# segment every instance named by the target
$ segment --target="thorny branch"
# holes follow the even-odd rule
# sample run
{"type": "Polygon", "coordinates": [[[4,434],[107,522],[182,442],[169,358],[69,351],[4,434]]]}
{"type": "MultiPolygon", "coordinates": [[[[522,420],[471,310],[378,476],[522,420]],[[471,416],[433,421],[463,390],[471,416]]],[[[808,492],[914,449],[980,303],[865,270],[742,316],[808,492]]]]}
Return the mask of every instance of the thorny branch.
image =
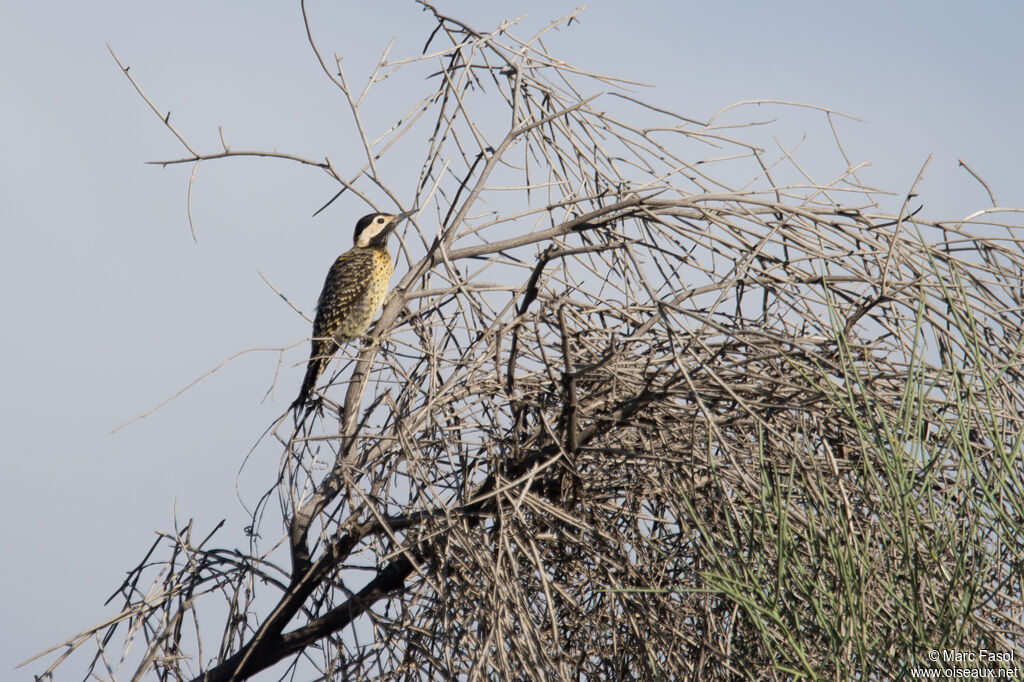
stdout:
{"type": "Polygon", "coordinates": [[[965,637],[1022,653],[1020,519],[1024,257],[1021,227],[1001,220],[998,206],[963,221],[925,221],[913,187],[895,212],[881,207],[887,196],[861,184],[835,129],[835,111],[818,107],[846,164],[826,184],[812,182],[789,149],[772,155],[747,137],[756,126],[724,123],[748,102],[725,108],[705,123],[647,103],[624,89],[629,82],[573,67],[548,52],[543,37],[577,18],[576,11],[526,40],[515,37],[516,21],[482,32],[419,1],[433,23],[421,55],[389,61],[390,44],[361,94],[351,91],[338,59],[325,58],[303,4],[306,33],[321,66],[349,104],[367,162],[354,170],[279,152],[195,150],[114,56],[132,84],[189,153],[169,165],[248,155],[279,157],[327,171],[344,191],[401,205],[399,186],[418,188],[405,204],[422,210],[403,242],[401,276],[375,327],[379,343],[360,347],[323,390],[323,412],[293,426],[282,419],[272,431],[282,451],[280,478],[262,499],[279,498],[286,538],[266,549],[260,536],[274,533],[264,504],[253,514],[249,552],[211,548],[212,538],[193,544],[190,526],[159,541],[121,587],[122,613],[71,639],[43,678],[90,641],[98,647],[88,672],[114,668],[107,651],[120,627],[125,651],[141,636],[138,676],[211,681],[245,679],[284,660],[322,679],[559,679],[766,678],[794,669],[809,675],[873,677],[877,665],[916,645],[904,614],[940,629],[952,576],[977,575],[978,608],[963,611],[956,624],[965,637]],[[839,650],[814,595],[835,593],[845,573],[821,558],[828,547],[856,554],[858,570],[905,585],[900,568],[913,562],[918,583],[911,603],[895,587],[875,584],[857,597],[894,645],[871,652],[848,634],[839,650]],[[411,102],[407,115],[373,140],[359,107],[402,77],[411,102]],[[421,144],[423,173],[415,178],[384,178],[380,161],[401,138],[421,144]],[[210,621],[201,604],[222,595],[229,610],[220,638],[199,626],[210,621]],[[764,575],[808,574],[809,594],[760,585],[764,575]],[[966,574],[954,549],[973,535],[986,535],[966,574]],[[768,607],[797,620],[759,621],[758,599],[776,599],[768,607]],[[772,543],[781,527],[794,535],[791,556],[772,543]],[[944,447],[960,431],[970,434],[971,453],[944,447]],[[901,499],[919,507],[893,506],[888,491],[903,485],[901,499]],[[929,389],[916,397],[907,388],[913,376],[929,389]],[[734,594],[744,585],[758,586],[745,601],[734,594]],[[920,535],[910,532],[907,519],[922,518],[920,535]]]}

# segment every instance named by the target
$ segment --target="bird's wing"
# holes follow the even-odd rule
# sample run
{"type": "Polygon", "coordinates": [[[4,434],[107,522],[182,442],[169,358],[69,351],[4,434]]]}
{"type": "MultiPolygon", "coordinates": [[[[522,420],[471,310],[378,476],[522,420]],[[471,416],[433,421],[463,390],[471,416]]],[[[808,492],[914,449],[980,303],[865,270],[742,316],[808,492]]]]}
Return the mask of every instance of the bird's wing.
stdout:
{"type": "Polygon", "coordinates": [[[317,305],[310,357],[299,395],[290,407],[297,412],[306,404],[319,376],[329,359],[338,348],[333,337],[342,320],[346,318],[355,305],[366,292],[370,282],[374,263],[374,255],[365,249],[353,249],[338,257],[329,271],[317,305]]]}
{"type": "Polygon", "coordinates": [[[329,271],[317,305],[317,312],[314,323],[313,336],[319,338],[328,338],[333,336],[337,328],[365,293],[370,282],[374,264],[374,254],[368,250],[360,249],[353,249],[344,253],[336,259],[329,271]]]}

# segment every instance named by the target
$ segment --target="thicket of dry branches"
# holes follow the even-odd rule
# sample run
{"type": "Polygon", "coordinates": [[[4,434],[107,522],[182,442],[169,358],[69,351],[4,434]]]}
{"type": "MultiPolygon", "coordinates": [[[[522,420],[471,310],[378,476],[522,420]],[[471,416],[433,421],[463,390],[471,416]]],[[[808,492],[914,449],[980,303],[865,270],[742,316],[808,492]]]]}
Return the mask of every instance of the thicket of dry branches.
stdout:
{"type": "MultiPolygon", "coordinates": [[[[985,648],[1024,655],[1021,607],[1022,497],[1022,232],[996,207],[959,221],[937,222],[916,214],[913,188],[898,213],[885,212],[850,164],[825,184],[805,176],[796,159],[742,141],[750,127],[697,121],[647,105],[621,80],[576,69],[546,51],[547,30],[521,39],[514,21],[481,33],[421,2],[437,21],[420,57],[383,59],[364,92],[351,89],[337,61],[310,44],[351,109],[365,144],[365,163],[345,167],[275,152],[197,151],[167,163],[194,163],[239,154],[281,156],[322,170],[375,208],[422,209],[402,236],[394,290],[375,327],[382,343],[344,349],[319,413],[296,427],[286,417],[272,430],[283,449],[279,478],[265,500],[278,499],[286,528],[281,544],[277,513],[261,504],[248,552],[226,549],[189,526],[162,535],[122,588],[122,611],[67,645],[98,648],[89,671],[105,679],[126,659],[147,679],[240,680],[272,666],[281,679],[750,679],[895,677],[934,648],[985,648]],[[368,129],[359,112],[374,91],[400,82],[410,96],[408,111],[383,132],[368,129]],[[423,166],[416,187],[395,185],[387,171],[389,154],[418,148],[423,166]]],[[[819,108],[824,125],[838,114],[819,108]]]]}

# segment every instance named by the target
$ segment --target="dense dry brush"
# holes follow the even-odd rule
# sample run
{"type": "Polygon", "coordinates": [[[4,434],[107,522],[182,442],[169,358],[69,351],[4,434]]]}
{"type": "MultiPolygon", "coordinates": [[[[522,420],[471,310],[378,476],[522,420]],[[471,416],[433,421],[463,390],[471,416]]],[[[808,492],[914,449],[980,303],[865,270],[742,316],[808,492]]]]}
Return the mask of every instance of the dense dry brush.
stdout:
{"type": "Polygon", "coordinates": [[[524,39],[514,21],[480,32],[422,2],[432,25],[421,55],[393,60],[386,51],[363,92],[350,86],[339,60],[322,52],[307,21],[312,48],[354,115],[366,158],[348,166],[276,152],[197,151],[161,116],[189,153],[160,163],[194,165],[237,154],[279,156],[327,173],[374,208],[421,209],[402,235],[394,290],[375,328],[380,342],[342,350],[318,411],[296,424],[286,416],[271,431],[282,451],[280,474],[253,515],[248,549],[227,549],[189,525],[161,536],[121,589],[121,612],[68,644],[97,647],[91,671],[112,677],[126,645],[138,677],[213,680],[243,679],[281,662],[271,677],[314,679],[885,679],[898,677],[935,647],[1024,652],[1021,598],[1024,384],[1021,373],[1024,236],[1012,213],[994,206],[961,220],[937,221],[920,210],[914,182],[897,197],[862,184],[836,133],[839,112],[783,102],[761,106],[814,112],[841,162],[827,183],[811,179],[790,151],[759,146],[763,125],[733,123],[752,103],[739,104],[703,122],[643,103],[636,84],[582,70],[557,58],[546,46],[551,29],[573,23],[575,13],[524,39]],[[400,85],[408,98],[408,111],[374,131],[359,114],[378,90],[400,85]]]}

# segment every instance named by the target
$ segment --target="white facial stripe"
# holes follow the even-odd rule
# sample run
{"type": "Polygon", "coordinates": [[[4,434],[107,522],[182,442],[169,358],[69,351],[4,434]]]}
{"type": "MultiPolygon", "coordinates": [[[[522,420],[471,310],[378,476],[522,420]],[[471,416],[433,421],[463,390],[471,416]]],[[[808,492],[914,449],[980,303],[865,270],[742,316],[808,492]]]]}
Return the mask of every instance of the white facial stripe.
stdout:
{"type": "Polygon", "coordinates": [[[359,236],[357,244],[364,247],[369,245],[370,241],[387,228],[391,220],[391,216],[379,215],[374,218],[373,222],[365,228],[359,236]]]}

